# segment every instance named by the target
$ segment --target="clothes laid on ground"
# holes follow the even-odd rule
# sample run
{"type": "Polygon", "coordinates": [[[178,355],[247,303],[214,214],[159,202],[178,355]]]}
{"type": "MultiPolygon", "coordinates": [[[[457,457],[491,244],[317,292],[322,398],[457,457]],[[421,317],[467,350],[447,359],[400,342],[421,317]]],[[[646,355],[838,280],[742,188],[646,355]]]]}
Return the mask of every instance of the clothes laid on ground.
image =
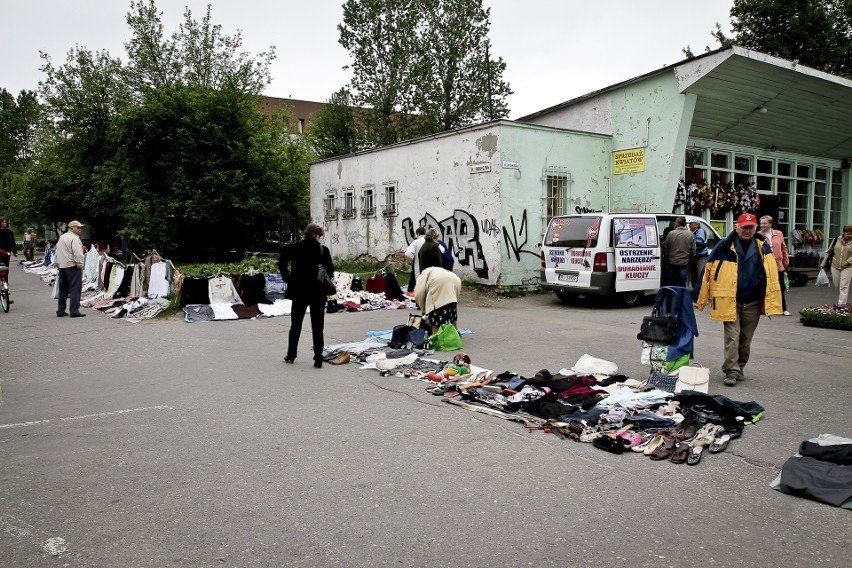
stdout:
{"type": "Polygon", "coordinates": [[[824,434],[816,438],[801,442],[798,452],[783,465],[781,474],[772,482],[771,487],[786,494],[808,498],[827,504],[852,510],[852,453],[852,439],[824,434]]]}

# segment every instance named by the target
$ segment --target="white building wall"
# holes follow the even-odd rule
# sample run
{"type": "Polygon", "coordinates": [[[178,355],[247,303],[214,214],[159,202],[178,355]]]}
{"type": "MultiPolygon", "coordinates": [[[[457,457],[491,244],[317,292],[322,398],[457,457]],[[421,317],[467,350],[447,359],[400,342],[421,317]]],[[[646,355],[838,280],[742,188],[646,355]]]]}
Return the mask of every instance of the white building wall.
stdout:
{"type": "Polygon", "coordinates": [[[490,285],[496,284],[500,269],[499,240],[481,238],[479,219],[500,218],[499,152],[498,147],[500,123],[494,122],[456,132],[445,133],[357,155],[316,163],[311,166],[311,214],[313,221],[326,227],[326,243],[334,257],[354,257],[368,253],[382,260],[393,253],[406,250],[417,226],[437,226],[456,259],[455,272],[463,277],[490,285]],[[353,219],[325,219],[323,198],[330,192],[336,195],[339,207],[344,188],[354,186],[358,208],[363,188],[372,184],[376,194],[377,216],[364,218],[359,210],[353,219]],[[397,189],[397,215],[384,217],[380,208],[384,205],[383,185],[394,182],[397,189]]]}

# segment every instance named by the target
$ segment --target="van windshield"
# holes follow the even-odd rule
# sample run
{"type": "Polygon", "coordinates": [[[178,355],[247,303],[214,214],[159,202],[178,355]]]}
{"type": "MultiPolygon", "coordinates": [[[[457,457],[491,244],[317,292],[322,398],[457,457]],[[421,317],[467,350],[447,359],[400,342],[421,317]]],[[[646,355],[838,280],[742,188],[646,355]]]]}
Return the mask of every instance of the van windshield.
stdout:
{"type": "Polygon", "coordinates": [[[582,217],[556,217],[551,220],[544,242],[544,246],[563,247],[588,247],[592,248],[596,246],[601,224],[601,217],[594,216],[582,217]]]}

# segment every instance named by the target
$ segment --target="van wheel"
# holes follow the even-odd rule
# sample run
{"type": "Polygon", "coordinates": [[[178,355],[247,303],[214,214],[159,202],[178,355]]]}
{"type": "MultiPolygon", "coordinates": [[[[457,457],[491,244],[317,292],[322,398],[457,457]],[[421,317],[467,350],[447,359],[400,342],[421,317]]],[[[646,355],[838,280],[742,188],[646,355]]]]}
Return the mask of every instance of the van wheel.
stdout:
{"type": "Polygon", "coordinates": [[[569,304],[573,302],[574,296],[570,294],[560,291],[555,291],[556,295],[562,303],[569,304]]]}
{"type": "Polygon", "coordinates": [[[642,299],[643,295],[641,291],[630,291],[619,294],[619,298],[620,302],[623,307],[634,307],[638,305],[642,299]]]}

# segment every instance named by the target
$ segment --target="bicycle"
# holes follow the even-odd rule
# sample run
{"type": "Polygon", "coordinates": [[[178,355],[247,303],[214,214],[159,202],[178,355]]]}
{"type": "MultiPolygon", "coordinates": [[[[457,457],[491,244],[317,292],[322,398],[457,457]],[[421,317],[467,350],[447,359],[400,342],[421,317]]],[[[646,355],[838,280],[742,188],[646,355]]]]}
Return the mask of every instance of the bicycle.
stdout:
{"type": "MultiPolygon", "coordinates": [[[[4,312],[8,313],[10,308],[8,277],[9,266],[0,264],[0,304],[4,312]]],[[[0,256],[8,258],[11,256],[7,251],[0,250],[0,256]]]]}

